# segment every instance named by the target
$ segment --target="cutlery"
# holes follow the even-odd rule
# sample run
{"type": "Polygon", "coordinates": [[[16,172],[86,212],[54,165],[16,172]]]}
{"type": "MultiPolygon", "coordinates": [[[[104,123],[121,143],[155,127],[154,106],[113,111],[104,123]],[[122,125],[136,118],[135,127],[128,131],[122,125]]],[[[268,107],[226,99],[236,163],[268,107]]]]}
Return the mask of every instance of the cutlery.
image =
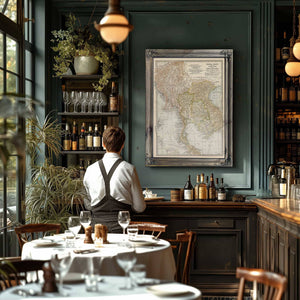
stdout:
{"type": "Polygon", "coordinates": [[[23,289],[19,288],[15,290],[14,289],[13,293],[23,297],[32,296],[42,295],[41,294],[41,293],[32,289],[23,289]]]}
{"type": "Polygon", "coordinates": [[[96,249],[85,249],[83,250],[73,250],[74,253],[79,254],[85,254],[97,252],[99,251],[96,249]]]}

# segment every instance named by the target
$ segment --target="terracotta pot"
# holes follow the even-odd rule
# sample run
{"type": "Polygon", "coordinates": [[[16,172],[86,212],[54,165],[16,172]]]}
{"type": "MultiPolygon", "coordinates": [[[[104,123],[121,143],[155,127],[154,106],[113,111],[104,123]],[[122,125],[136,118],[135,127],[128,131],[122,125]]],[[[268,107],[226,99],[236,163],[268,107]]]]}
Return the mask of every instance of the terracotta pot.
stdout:
{"type": "Polygon", "coordinates": [[[98,61],[92,56],[75,56],[74,61],[74,68],[77,76],[78,75],[90,75],[97,74],[99,67],[99,61],[98,61]]]}

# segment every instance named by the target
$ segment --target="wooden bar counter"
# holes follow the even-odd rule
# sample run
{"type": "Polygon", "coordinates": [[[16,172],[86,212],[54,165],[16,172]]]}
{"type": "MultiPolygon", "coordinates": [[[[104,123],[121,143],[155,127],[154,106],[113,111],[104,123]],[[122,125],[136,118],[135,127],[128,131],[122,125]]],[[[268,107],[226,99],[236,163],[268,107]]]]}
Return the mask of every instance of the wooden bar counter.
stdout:
{"type": "Polygon", "coordinates": [[[146,210],[143,213],[132,216],[134,220],[154,221],[168,225],[166,234],[161,238],[174,238],[176,231],[187,229],[195,231],[197,235],[197,238],[191,266],[190,277],[190,284],[200,289],[204,296],[209,295],[237,295],[238,282],[235,277],[236,267],[241,266],[256,267],[256,217],[257,209],[256,205],[250,202],[241,202],[221,201],[217,202],[189,201],[154,201],[156,202],[148,201],[146,210]]]}
{"type": "Polygon", "coordinates": [[[258,242],[257,246],[258,252],[258,266],[262,268],[278,272],[284,275],[288,278],[288,287],[283,299],[288,300],[296,300],[300,299],[300,287],[299,283],[300,275],[300,201],[281,199],[254,199],[253,203],[257,205],[258,209],[257,217],[258,225],[258,242]]]}

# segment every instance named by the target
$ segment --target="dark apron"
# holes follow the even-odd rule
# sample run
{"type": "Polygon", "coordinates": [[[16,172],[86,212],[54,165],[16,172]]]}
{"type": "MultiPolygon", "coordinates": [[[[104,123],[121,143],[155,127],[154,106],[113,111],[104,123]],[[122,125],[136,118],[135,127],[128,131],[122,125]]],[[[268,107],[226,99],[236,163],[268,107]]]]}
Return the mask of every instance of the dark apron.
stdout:
{"type": "Polygon", "coordinates": [[[101,201],[96,205],[91,207],[92,215],[92,226],[94,227],[95,224],[102,224],[108,226],[108,232],[117,233],[122,233],[122,229],[118,222],[118,212],[121,210],[128,210],[131,214],[131,205],[123,203],[117,200],[110,195],[110,181],[112,176],[114,172],[118,166],[122,161],[120,157],[113,165],[110,170],[108,174],[107,174],[102,160],[99,160],[99,164],[100,170],[104,179],[105,185],[105,195],[101,201]]]}

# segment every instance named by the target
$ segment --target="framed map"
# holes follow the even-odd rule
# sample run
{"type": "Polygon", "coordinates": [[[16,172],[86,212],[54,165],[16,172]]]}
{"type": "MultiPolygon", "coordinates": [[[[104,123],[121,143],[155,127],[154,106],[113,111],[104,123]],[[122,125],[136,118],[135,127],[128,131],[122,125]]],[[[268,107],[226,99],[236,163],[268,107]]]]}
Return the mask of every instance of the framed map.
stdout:
{"type": "Polygon", "coordinates": [[[232,91],[233,69],[233,49],[205,50],[150,49],[146,49],[146,166],[210,166],[233,167],[233,130],[232,126],[233,106],[232,91]]]}

